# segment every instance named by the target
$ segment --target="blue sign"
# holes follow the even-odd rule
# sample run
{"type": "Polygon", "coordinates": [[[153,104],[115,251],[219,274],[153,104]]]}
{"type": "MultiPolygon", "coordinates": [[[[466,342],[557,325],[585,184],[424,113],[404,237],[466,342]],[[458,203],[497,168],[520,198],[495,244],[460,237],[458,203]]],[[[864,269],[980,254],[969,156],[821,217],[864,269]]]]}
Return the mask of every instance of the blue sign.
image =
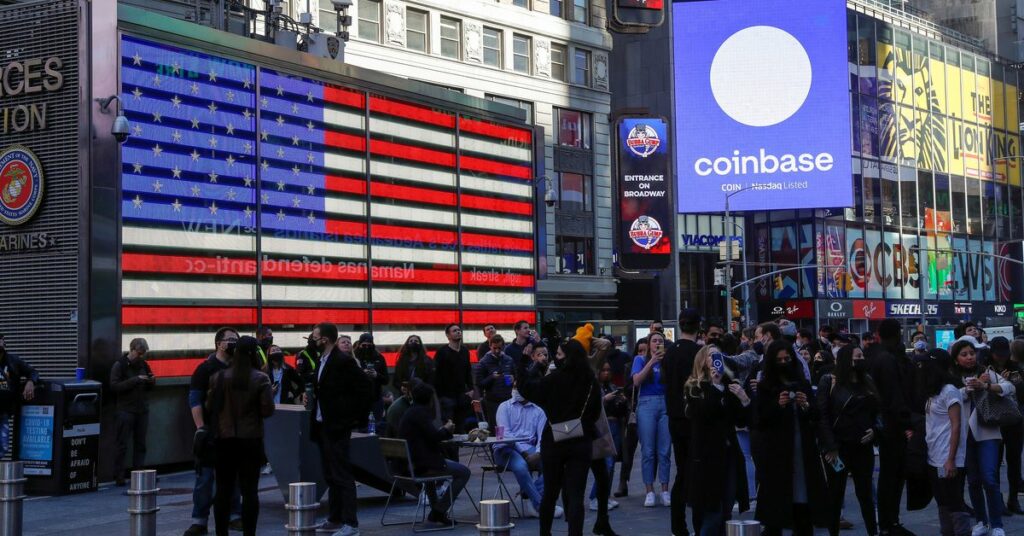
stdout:
{"type": "Polygon", "coordinates": [[[848,207],[853,205],[850,111],[846,51],[846,3],[837,1],[775,0],[718,0],[714,1],[673,3],[676,154],[678,175],[678,211],[683,213],[722,212],[727,194],[750,188],[730,198],[730,208],[736,211],[803,208],[848,207]]]}
{"type": "Polygon", "coordinates": [[[25,475],[50,475],[52,470],[54,421],[54,406],[48,405],[26,405],[21,408],[18,426],[20,440],[18,450],[17,458],[25,462],[25,475]]]}

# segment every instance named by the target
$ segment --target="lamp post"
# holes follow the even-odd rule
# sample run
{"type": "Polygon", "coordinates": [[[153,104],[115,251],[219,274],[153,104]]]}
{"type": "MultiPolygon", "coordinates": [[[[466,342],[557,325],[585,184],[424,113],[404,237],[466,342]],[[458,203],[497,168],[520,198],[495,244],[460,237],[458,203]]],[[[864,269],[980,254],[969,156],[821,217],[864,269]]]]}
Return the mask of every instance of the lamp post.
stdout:
{"type": "MultiPolygon", "coordinates": [[[[725,264],[726,298],[726,330],[731,331],[732,318],[731,297],[731,280],[732,250],[732,242],[731,235],[727,241],[727,248],[725,264]]],[[[749,186],[726,193],[725,197],[724,214],[727,224],[727,229],[732,229],[734,225],[730,211],[730,201],[731,197],[742,192],[756,188],[753,186],[749,186]]]]}

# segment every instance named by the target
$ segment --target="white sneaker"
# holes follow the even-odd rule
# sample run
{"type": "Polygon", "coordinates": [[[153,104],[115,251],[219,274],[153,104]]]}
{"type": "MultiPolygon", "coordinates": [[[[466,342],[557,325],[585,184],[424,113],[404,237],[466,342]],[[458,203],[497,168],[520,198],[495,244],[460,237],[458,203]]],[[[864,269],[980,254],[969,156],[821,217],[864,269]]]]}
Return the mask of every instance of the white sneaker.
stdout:
{"type": "Polygon", "coordinates": [[[664,491],[662,492],[661,493],[661,501],[663,505],[667,507],[671,506],[671,496],[669,492],[665,491],[664,491]]]}
{"type": "Polygon", "coordinates": [[[556,505],[554,511],[553,518],[558,519],[562,518],[564,515],[564,509],[560,506],[556,505]]]}
{"type": "Polygon", "coordinates": [[[529,518],[539,518],[539,513],[530,500],[526,500],[524,504],[524,517],[529,518]]]}
{"type": "Polygon", "coordinates": [[[1005,532],[1004,529],[1000,528],[993,528],[990,533],[990,536],[1005,536],[1005,532]]]}
{"type": "Polygon", "coordinates": [[[972,536],[984,536],[989,534],[989,529],[987,525],[983,522],[979,522],[972,528],[972,536]]]}
{"type": "Polygon", "coordinates": [[[358,528],[347,525],[343,525],[342,529],[333,534],[332,536],[360,536],[360,532],[358,528]]]}
{"type": "MultiPolygon", "coordinates": [[[[655,494],[652,492],[648,492],[645,497],[643,507],[651,507],[655,506],[655,494]]],[[[974,536],[976,535],[971,535],[974,536]]]]}
{"type": "Polygon", "coordinates": [[[589,510],[592,511],[597,511],[598,509],[598,501],[595,497],[595,499],[591,499],[589,503],[589,510]]]}
{"type": "Polygon", "coordinates": [[[609,499],[607,509],[610,511],[618,507],[619,506],[619,502],[618,502],[613,499],[609,499]]]}

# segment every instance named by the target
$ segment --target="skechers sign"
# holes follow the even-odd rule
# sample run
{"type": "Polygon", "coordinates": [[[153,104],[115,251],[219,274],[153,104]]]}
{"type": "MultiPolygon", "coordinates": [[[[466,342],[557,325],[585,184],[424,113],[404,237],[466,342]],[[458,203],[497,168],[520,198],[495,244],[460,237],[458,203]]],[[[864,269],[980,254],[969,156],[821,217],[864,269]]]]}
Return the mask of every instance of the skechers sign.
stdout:
{"type": "Polygon", "coordinates": [[[630,117],[620,120],[617,126],[618,148],[619,234],[620,263],[623,267],[635,269],[663,269],[669,265],[672,251],[671,227],[674,216],[668,194],[669,168],[667,124],[663,119],[651,117],[639,118],[630,117]]]}
{"type": "Polygon", "coordinates": [[[729,199],[732,211],[798,208],[848,207],[853,205],[850,113],[846,53],[846,3],[837,1],[775,0],[719,0],[673,3],[675,76],[675,130],[677,138],[678,210],[682,213],[717,212],[723,210],[727,193],[750,189],[729,199]]]}

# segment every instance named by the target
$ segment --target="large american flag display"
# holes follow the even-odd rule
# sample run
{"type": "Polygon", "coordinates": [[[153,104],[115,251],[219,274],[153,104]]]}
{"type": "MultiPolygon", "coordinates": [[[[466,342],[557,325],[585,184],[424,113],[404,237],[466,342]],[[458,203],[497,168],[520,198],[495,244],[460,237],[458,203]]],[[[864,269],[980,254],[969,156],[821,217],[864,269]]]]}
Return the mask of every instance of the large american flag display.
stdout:
{"type": "Polygon", "coordinates": [[[154,373],[163,376],[190,375],[196,364],[213,350],[215,330],[228,325],[250,335],[260,323],[274,329],[275,343],[294,353],[316,322],[331,321],[353,337],[372,328],[376,344],[392,364],[398,347],[415,332],[429,348],[445,344],[444,324],[462,323],[468,344],[482,340],[479,328],[490,322],[507,332],[519,318],[535,322],[535,260],[533,131],[384,94],[311,79],[125,35],[121,43],[121,99],[132,133],[122,147],[121,207],[122,349],[136,336],[148,339],[154,373]]]}

